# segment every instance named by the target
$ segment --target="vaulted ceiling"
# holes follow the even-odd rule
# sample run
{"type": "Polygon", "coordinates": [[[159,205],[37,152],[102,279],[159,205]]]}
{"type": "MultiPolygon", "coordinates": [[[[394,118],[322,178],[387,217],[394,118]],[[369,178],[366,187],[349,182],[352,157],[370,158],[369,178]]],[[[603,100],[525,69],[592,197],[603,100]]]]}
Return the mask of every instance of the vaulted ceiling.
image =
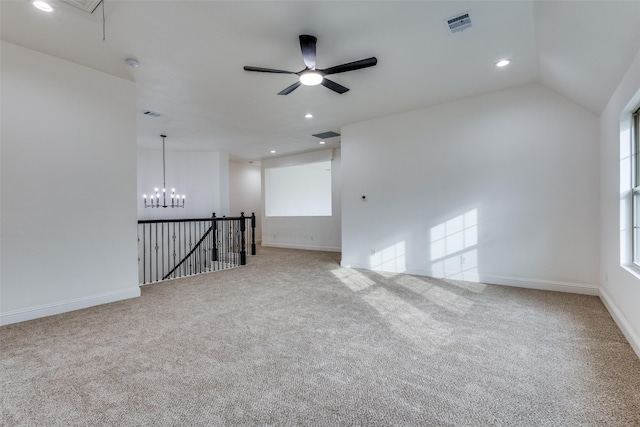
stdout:
{"type": "MultiPolygon", "coordinates": [[[[53,2],[54,13],[39,12],[28,0],[0,1],[1,39],[136,82],[138,117],[138,146],[160,148],[160,133],[167,133],[167,150],[223,150],[240,159],[255,160],[277,155],[320,149],[319,139],[311,135],[327,131],[339,132],[343,125],[534,82],[543,84],[598,115],[640,48],[640,1],[253,1],[143,1],[105,0],[92,14],[63,2],[53,2]],[[317,36],[317,67],[324,68],[373,56],[378,58],[378,66],[331,76],[334,81],[351,89],[342,96],[322,86],[301,87],[285,97],[276,94],[297,80],[295,75],[255,73],[242,70],[244,65],[299,71],[304,68],[298,38],[301,33],[317,36]],[[460,33],[449,34],[443,20],[469,10],[474,26],[460,33]],[[496,68],[494,64],[505,57],[512,61],[508,67],[496,68]],[[125,62],[126,57],[139,60],[139,68],[130,68],[125,62]],[[160,113],[160,117],[145,116],[144,111],[160,113]],[[315,116],[306,120],[304,114],[311,113],[315,116]]],[[[324,147],[339,146],[339,137],[328,138],[324,147]]],[[[78,4],[93,5],[97,0],[75,0],[78,4]]]]}

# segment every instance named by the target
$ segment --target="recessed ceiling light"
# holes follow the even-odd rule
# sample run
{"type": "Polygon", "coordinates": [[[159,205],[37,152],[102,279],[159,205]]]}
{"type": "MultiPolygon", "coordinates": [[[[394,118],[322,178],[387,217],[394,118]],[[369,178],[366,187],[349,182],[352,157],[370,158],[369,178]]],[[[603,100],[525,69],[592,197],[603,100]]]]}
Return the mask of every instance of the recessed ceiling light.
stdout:
{"type": "Polygon", "coordinates": [[[317,85],[321,83],[323,79],[323,75],[318,72],[314,71],[308,71],[301,74],[299,78],[301,83],[308,86],[312,86],[317,85]]]}
{"type": "Polygon", "coordinates": [[[318,142],[320,143],[318,144],[324,145],[325,143],[326,142],[322,140],[318,142]]]}
{"type": "Polygon", "coordinates": [[[271,150],[270,152],[271,154],[275,154],[276,152],[276,150],[271,150]]]}
{"type": "Polygon", "coordinates": [[[304,117],[308,119],[313,118],[313,115],[310,113],[306,113],[304,117]]]}
{"type": "Polygon", "coordinates": [[[33,5],[37,8],[42,11],[48,12],[52,12],[53,10],[52,6],[50,6],[47,2],[43,1],[33,1],[33,5]]]}
{"type": "Polygon", "coordinates": [[[137,59],[133,58],[126,58],[125,61],[127,65],[133,68],[135,68],[139,67],[139,62],[137,59]]]}
{"type": "Polygon", "coordinates": [[[504,67],[510,64],[510,60],[506,59],[502,59],[504,60],[501,60],[495,64],[497,68],[498,67],[504,67]]]}

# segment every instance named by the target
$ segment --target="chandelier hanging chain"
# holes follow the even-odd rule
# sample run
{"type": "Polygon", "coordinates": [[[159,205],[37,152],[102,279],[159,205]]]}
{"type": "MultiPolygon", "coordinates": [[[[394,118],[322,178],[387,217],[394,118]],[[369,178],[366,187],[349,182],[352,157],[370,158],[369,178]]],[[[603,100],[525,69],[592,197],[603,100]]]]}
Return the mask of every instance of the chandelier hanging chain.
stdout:
{"type": "Polygon", "coordinates": [[[152,208],[157,208],[161,207],[165,208],[169,207],[173,208],[180,207],[184,208],[185,204],[185,195],[180,196],[175,194],[175,188],[171,188],[171,205],[167,205],[166,196],[166,171],[165,148],[165,141],[166,135],[160,135],[162,138],[162,151],[163,159],[162,163],[163,167],[163,184],[162,193],[163,203],[160,205],[159,196],[159,189],[155,187],[154,194],[150,195],[150,203],[148,203],[146,194],[143,195],[144,203],[145,208],[151,207],[152,208]]]}
{"type": "MultiPolygon", "coordinates": [[[[166,187],[166,183],[165,164],[165,141],[166,135],[161,135],[162,139],[162,143],[163,163],[163,192],[165,192],[166,187]]],[[[166,200],[165,203],[166,205],[166,200]]]]}

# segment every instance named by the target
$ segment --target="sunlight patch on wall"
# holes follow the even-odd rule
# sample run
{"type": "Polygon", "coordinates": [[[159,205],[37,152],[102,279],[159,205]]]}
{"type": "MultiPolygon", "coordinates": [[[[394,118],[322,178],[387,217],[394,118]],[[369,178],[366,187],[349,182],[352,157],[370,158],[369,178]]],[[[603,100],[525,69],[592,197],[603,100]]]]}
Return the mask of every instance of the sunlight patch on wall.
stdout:
{"type": "Polygon", "coordinates": [[[477,209],[474,209],[431,228],[430,237],[431,271],[435,276],[462,280],[479,281],[478,269],[478,254],[477,250],[478,240],[478,232],[477,209]]]}
{"type": "Polygon", "coordinates": [[[423,297],[427,300],[451,312],[462,315],[467,313],[473,305],[473,302],[462,296],[446,289],[428,282],[426,280],[411,276],[401,276],[396,281],[396,283],[423,297]]]}
{"type": "Polygon", "coordinates": [[[447,337],[453,332],[451,326],[436,320],[426,313],[406,302],[401,298],[383,288],[377,288],[362,297],[366,302],[383,316],[390,324],[394,330],[414,344],[422,352],[428,354],[433,354],[449,342],[447,337]]]}
{"type": "Polygon", "coordinates": [[[351,268],[339,268],[341,269],[332,270],[333,274],[346,285],[354,292],[358,292],[363,290],[375,284],[375,282],[365,276],[361,273],[351,268]]]}
{"type": "Polygon", "coordinates": [[[380,251],[373,253],[370,257],[370,263],[371,269],[387,272],[396,273],[402,273],[406,271],[406,254],[405,241],[401,241],[380,251]]]}

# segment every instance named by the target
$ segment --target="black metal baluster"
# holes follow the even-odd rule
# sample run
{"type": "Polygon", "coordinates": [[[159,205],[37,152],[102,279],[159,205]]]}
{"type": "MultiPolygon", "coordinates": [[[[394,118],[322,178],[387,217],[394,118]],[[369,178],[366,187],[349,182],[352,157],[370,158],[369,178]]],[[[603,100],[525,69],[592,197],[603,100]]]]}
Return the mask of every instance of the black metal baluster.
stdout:
{"type": "Polygon", "coordinates": [[[149,224],[149,251],[149,281],[148,283],[152,281],[152,251],[151,247],[152,237],[152,224],[149,224]]]}
{"type": "Polygon", "coordinates": [[[255,234],[256,220],[255,213],[252,212],[251,219],[251,255],[256,255],[256,247],[255,234]]]}
{"type": "MultiPolygon", "coordinates": [[[[203,272],[207,272],[209,271],[207,251],[208,251],[208,233],[206,233],[202,235],[204,239],[201,246],[201,257],[203,264],[203,272]]],[[[204,230],[208,230],[206,222],[203,222],[203,226],[204,230]]]]}
{"type": "Polygon", "coordinates": [[[192,264],[192,268],[190,274],[192,275],[197,274],[197,255],[194,250],[193,251],[194,247],[193,241],[194,243],[197,239],[197,223],[193,221],[192,226],[192,242],[190,245],[190,247],[192,251],[191,260],[192,264]]]}
{"type": "MultiPolygon", "coordinates": [[[[196,256],[196,263],[197,261],[196,268],[196,274],[201,273],[202,271],[202,261],[198,250],[195,252],[196,256]]],[[[197,235],[199,241],[201,234],[202,236],[202,223],[199,221],[196,223],[198,232],[197,235]]]]}
{"type": "MultiPolygon", "coordinates": [[[[202,257],[202,253],[200,249],[198,249],[198,255],[199,269],[199,273],[205,272],[204,271],[204,265],[202,257]]],[[[202,229],[203,228],[203,224],[200,220],[198,223],[198,239],[200,239],[204,237],[204,233],[202,229]]]]}
{"type": "MultiPolygon", "coordinates": [[[[176,260],[177,253],[176,252],[176,232],[175,228],[176,228],[176,222],[172,223],[172,242],[173,246],[172,255],[172,262],[170,266],[172,270],[175,266],[177,261],[176,260]]],[[[176,276],[174,272],[174,274],[174,279],[176,276]]]]}
{"type": "Polygon", "coordinates": [[[240,251],[241,253],[240,244],[240,240],[239,231],[241,227],[240,224],[242,222],[237,220],[232,223],[233,229],[233,250],[234,255],[235,259],[234,267],[240,265],[240,251]]]}
{"type": "MultiPolygon", "coordinates": [[[[192,236],[193,232],[192,227],[193,223],[191,222],[189,222],[189,252],[191,251],[192,245],[192,236]]],[[[189,262],[189,267],[188,274],[193,274],[193,261],[192,257],[190,257],[189,262]]]]}
{"type": "Polygon", "coordinates": [[[158,271],[159,262],[158,257],[159,253],[158,238],[158,226],[156,222],[155,227],[155,241],[156,261],[156,271],[155,280],[153,281],[157,281],[159,276],[158,271]]]}
{"type": "Polygon", "coordinates": [[[166,224],[167,228],[166,237],[166,248],[163,248],[163,250],[166,250],[166,262],[167,262],[166,266],[166,270],[163,270],[163,276],[169,271],[171,270],[170,263],[170,253],[171,255],[170,246],[170,224],[168,221],[166,224]]]}
{"type": "Polygon", "coordinates": [[[211,220],[208,227],[211,231],[207,240],[208,241],[207,258],[209,264],[208,269],[209,267],[209,271],[213,271],[213,249],[212,251],[213,245],[213,220],[211,220]]]}
{"type": "MultiPolygon", "coordinates": [[[[181,232],[183,223],[178,223],[178,240],[177,238],[178,244],[178,257],[181,261],[182,259],[181,244],[182,230],[181,232]]],[[[180,275],[179,271],[178,271],[175,273],[179,276],[180,275]]]]}
{"type": "Polygon", "coordinates": [[[226,254],[226,221],[221,220],[219,224],[220,228],[220,234],[219,241],[220,249],[219,247],[220,255],[220,264],[221,262],[220,268],[225,270],[227,261],[226,254]]]}
{"type": "Polygon", "coordinates": [[[227,262],[227,267],[233,262],[232,258],[234,253],[233,246],[233,222],[228,220],[227,220],[226,224],[227,228],[227,234],[226,232],[227,242],[226,249],[228,264],[227,262]]]}
{"type": "Polygon", "coordinates": [[[246,243],[245,239],[246,223],[244,212],[241,212],[240,229],[240,265],[246,265],[246,258],[245,243],[246,243]]]}
{"type": "Polygon", "coordinates": [[[218,252],[219,242],[219,224],[217,219],[213,217],[213,253],[214,263],[216,270],[219,270],[219,256],[218,252]]]}
{"type": "MultiPolygon", "coordinates": [[[[183,237],[183,245],[185,256],[186,257],[188,253],[187,248],[186,240],[187,230],[187,223],[186,221],[183,225],[183,232],[184,230],[183,237]]],[[[182,270],[183,270],[183,274],[181,275],[185,276],[187,272],[186,262],[184,262],[182,270]]]]}
{"type": "Polygon", "coordinates": [[[146,248],[145,244],[146,240],[145,225],[147,224],[142,224],[143,237],[142,244],[142,250],[143,254],[142,258],[143,258],[142,270],[143,274],[143,279],[142,283],[145,284],[146,282],[146,248]]]}
{"type": "Polygon", "coordinates": [[[165,264],[165,260],[166,261],[168,262],[166,246],[167,244],[165,241],[165,224],[166,224],[168,228],[168,223],[162,222],[161,225],[161,261],[162,259],[161,275],[164,277],[167,270],[165,264]]]}

